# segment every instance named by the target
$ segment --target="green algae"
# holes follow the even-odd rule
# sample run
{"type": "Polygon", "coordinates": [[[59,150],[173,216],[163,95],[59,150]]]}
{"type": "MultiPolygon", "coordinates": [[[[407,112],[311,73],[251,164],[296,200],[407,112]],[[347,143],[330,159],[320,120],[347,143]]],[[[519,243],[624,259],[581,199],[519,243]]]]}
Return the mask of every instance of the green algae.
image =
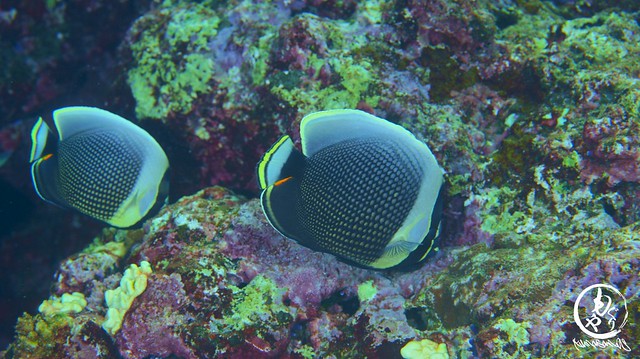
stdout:
{"type": "Polygon", "coordinates": [[[273,43],[273,40],[275,36],[273,33],[269,32],[259,38],[257,45],[251,45],[249,52],[250,60],[253,66],[251,72],[252,84],[255,86],[261,86],[265,84],[265,80],[268,69],[268,62],[269,52],[273,43]]]}
{"type": "Polygon", "coordinates": [[[605,211],[605,204],[618,209],[624,205],[624,201],[616,193],[600,194],[593,194],[589,187],[569,183],[558,177],[558,170],[548,169],[543,165],[533,167],[533,186],[528,190],[521,189],[516,190],[506,186],[480,189],[473,193],[467,201],[467,205],[473,202],[481,205],[479,216],[483,219],[482,230],[495,236],[498,246],[516,246],[524,244],[537,245],[550,249],[557,246],[566,248],[573,247],[577,243],[590,241],[591,236],[597,233],[605,235],[619,227],[605,211]]]}
{"type": "Polygon", "coordinates": [[[562,165],[567,168],[575,170],[579,170],[581,161],[581,156],[575,151],[571,151],[567,156],[562,159],[562,165]]]}
{"type": "Polygon", "coordinates": [[[294,348],[294,352],[302,356],[303,358],[308,359],[312,359],[316,357],[316,354],[314,348],[308,345],[303,345],[298,348],[294,348]]]}
{"type": "Polygon", "coordinates": [[[425,283],[425,287],[411,303],[413,307],[425,308],[427,317],[432,319],[427,330],[450,330],[472,324],[484,323],[489,315],[497,318],[503,316],[508,317],[512,315],[514,310],[525,303],[544,301],[550,296],[556,284],[563,278],[566,272],[590,257],[589,251],[570,256],[564,251],[538,251],[528,247],[518,248],[490,249],[480,243],[463,251],[457,251],[453,254],[456,259],[454,263],[425,283]]]}
{"type": "Polygon", "coordinates": [[[130,46],[135,63],[128,73],[128,81],[136,102],[136,114],[138,118],[163,119],[171,112],[186,113],[191,110],[191,105],[196,98],[210,89],[210,81],[214,74],[214,64],[207,45],[216,35],[220,19],[213,10],[201,4],[181,4],[174,7],[162,7],[157,11],[138,20],[132,31],[136,39],[130,46]]]}
{"type": "Polygon", "coordinates": [[[452,106],[426,103],[417,103],[413,109],[417,113],[413,117],[406,119],[400,123],[427,143],[437,157],[439,164],[446,172],[445,177],[447,184],[447,191],[450,196],[468,196],[476,188],[482,187],[485,175],[493,159],[475,150],[471,139],[473,135],[479,133],[476,124],[465,119],[463,115],[452,106]]]}
{"type": "MultiPolygon", "coordinates": [[[[640,65],[636,60],[640,53],[639,36],[640,26],[633,18],[633,14],[620,12],[602,12],[590,17],[585,17],[568,20],[562,18],[549,7],[545,7],[535,14],[522,13],[517,23],[499,32],[496,37],[498,42],[505,45],[509,50],[511,59],[521,62],[525,59],[533,62],[547,89],[549,99],[558,104],[571,98],[578,100],[587,93],[597,90],[594,86],[601,88],[609,88],[614,93],[612,100],[623,97],[626,92],[637,86],[637,80],[631,75],[640,71],[640,65]]],[[[632,113],[638,104],[630,103],[630,107],[626,106],[632,113]]]]}
{"type": "Polygon", "coordinates": [[[522,322],[518,323],[510,318],[505,319],[499,319],[497,323],[493,327],[503,331],[507,333],[509,342],[515,343],[518,347],[529,344],[529,335],[526,329],[530,327],[530,323],[526,322],[522,322]]]}
{"type": "Polygon", "coordinates": [[[638,36],[637,32],[639,25],[634,21],[632,14],[611,12],[611,13],[604,12],[591,17],[573,19],[563,24],[563,31],[567,36],[563,45],[572,49],[577,67],[592,70],[609,70],[612,64],[611,59],[616,59],[614,66],[628,69],[638,68],[636,57],[640,48],[636,42],[638,36]]]}
{"type": "Polygon", "coordinates": [[[360,16],[365,19],[370,23],[377,24],[381,22],[385,12],[389,11],[389,8],[392,2],[388,0],[371,0],[362,3],[359,8],[360,10],[360,16]]]}
{"type": "Polygon", "coordinates": [[[493,341],[497,345],[495,353],[502,358],[518,358],[528,354],[524,349],[525,345],[529,344],[529,335],[527,328],[531,327],[530,323],[526,322],[516,322],[511,318],[503,319],[501,317],[493,327],[501,331],[506,334],[507,338],[505,340],[500,336],[496,337],[493,341]],[[515,351],[507,351],[503,349],[510,344],[514,344],[516,349],[515,351]]]}
{"type": "Polygon", "coordinates": [[[251,327],[262,329],[278,326],[284,321],[291,321],[292,319],[289,308],[282,303],[282,299],[287,289],[278,287],[272,280],[263,276],[256,276],[248,285],[243,288],[232,286],[229,288],[233,293],[233,300],[231,304],[230,313],[221,320],[215,320],[211,322],[211,329],[217,333],[229,333],[242,331],[246,327],[251,327]]]}
{"type": "Polygon", "coordinates": [[[190,258],[179,265],[170,267],[170,269],[174,269],[186,278],[189,278],[196,285],[202,287],[205,294],[212,294],[208,292],[213,291],[217,283],[223,278],[227,276],[236,274],[236,267],[233,262],[215,252],[209,245],[202,245],[189,248],[190,251],[198,251],[202,256],[198,258],[190,258]]]}
{"type": "Polygon", "coordinates": [[[480,197],[474,194],[469,198],[467,203],[479,199],[483,202],[485,209],[489,209],[498,215],[492,216],[488,216],[482,221],[481,229],[486,232],[492,234],[496,234],[514,231],[521,233],[526,228],[529,217],[522,211],[515,209],[513,200],[518,192],[506,186],[501,188],[495,188],[483,189],[480,197]]]}
{"type": "Polygon", "coordinates": [[[26,313],[18,319],[16,326],[16,343],[11,350],[15,352],[16,357],[43,357],[41,358],[50,357],[51,358],[56,357],[58,346],[56,338],[62,336],[68,335],[71,331],[72,322],[68,316],[59,315],[51,317],[46,320],[40,315],[33,316],[26,313]]]}
{"type": "Polygon", "coordinates": [[[452,91],[458,91],[466,88],[478,82],[479,76],[475,68],[465,71],[461,69],[461,65],[455,60],[451,53],[442,46],[427,47],[423,52],[420,61],[430,68],[430,77],[429,81],[431,84],[430,97],[435,102],[444,102],[450,98],[452,91]]]}
{"type": "Polygon", "coordinates": [[[532,171],[530,167],[531,163],[536,162],[542,158],[542,155],[537,147],[533,146],[535,136],[524,131],[519,125],[513,127],[511,135],[502,141],[499,149],[491,155],[492,162],[489,167],[489,171],[494,184],[499,185],[503,185],[511,183],[524,177],[529,177],[532,171]]]}
{"type": "Polygon", "coordinates": [[[373,282],[373,280],[368,280],[359,285],[357,291],[358,297],[361,303],[364,302],[371,301],[375,296],[377,292],[377,289],[373,282]]]}
{"type": "MultiPolygon", "coordinates": [[[[349,35],[353,30],[353,24],[347,21],[322,19],[310,14],[304,14],[297,17],[292,21],[304,23],[310,33],[316,33],[321,32],[326,34],[327,42],[331,44],[326,50],[326,54],[310,53],[307,60],[307,68],[313,72],[313,78],[317,77],[323,67],[328,67],[336,74],[339,81],[333,82],[327,86],[318,81],[302,84],[298,82],[284,81],[282,75],[274,74],[273,81],[269,78],[270,91],[279,98],[302,113],[308,113],[321,110],[348,108],[356,108],[360,102],[364,102],[372,106],[376,106],[380,97],[370,93],[370,86],[378,81],[378,77],[370,60],[353,56],[368,44],[366,37],[360,34],[349,35]]],[[[299,77],[303,74],[289,71],[285,76],[299,77]]]]}

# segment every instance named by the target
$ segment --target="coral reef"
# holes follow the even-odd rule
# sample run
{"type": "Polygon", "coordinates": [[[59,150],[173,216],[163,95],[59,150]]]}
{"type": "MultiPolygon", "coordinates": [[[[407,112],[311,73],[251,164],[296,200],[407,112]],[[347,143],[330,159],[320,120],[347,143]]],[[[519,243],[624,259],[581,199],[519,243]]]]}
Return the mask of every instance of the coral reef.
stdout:
{"type": "Polygon", "coordinates": [[[62,261],[52,287],[52,301],[42,307],[63,306],[63,298],[82,295],[87,304],[72,309],[22,315],[17,324],[15,340],[0,358],[60,357],[187,358],[215,357],[226,358],[406,358],[428,354],[445,358],[498,357],[638,357],[639,351],[640,185],[639,119],[640,29],[635,2],[573,1],[417,1],[202,1],[158,1],[132,25],[122,43],[120,61],[135,103],[137,116],[175,133],[173,140],[189,147],[199,166],[173,176],[190,176],[207,188],[174,202],[137,230],[104,230],[87,249],[62,261]],[[311,111],[344,107],[364,109],[409,129],[428,144],[446,172],[447,191],[442,234],[437,250],[424,266],[412,272],[377,272],[351,267],[326,254],[314,252],[277,234],[263,217],[254,182],[255,162],[280,133],[297,134],[300,118],[311,111]],[[607,282],[627,297],[629,319],[619,338],[631,344],[630,351],[616,348],[576,348],[572,340],[586,338],[573,320],[573,306],[583,288],[607,282]],[[119,316],[120,329],[105,324],[115,288],[133,282],[124,269],[148,262],[153,271],[145,271],[146,288],[132,291],[119,316]]]}
{"type": "MultiPolygon", "coordinates": [[[[101,264],[94,262],[94,280],[105,284],[84,287],[82,294],[89,299],[88,310],[61,311],[47,317],[42,314],[26,315],[18,322],[16,342],[4,353],[4,358],[41,357],[54,350],[61,350],[65,357],[77,357],[75,351],[88,349],[76,346],[76,332],[89,329],[98,332],[84,337],[84,345],[106,342],[124,358],[171,357],[302,357],[319,356],[383,358],[400,357],[401,347],[405,357],[413,357],[416,351],[430,351],[444,357],[471,357],[475,355],[506,357],[533,355],[552,357],[570,353],[575,349],[570,341],[581,334],[568,324],[572,307],[567,305],[588,285],[605,281],[618,287],[632,306],[637,304],[640,231],[637,226],[592,228],[581,233],[602,239],[599,245],[566,249],[581,241],[533,242],[528,246],[517,245],[516,239],[527,240],[527,235],[515,230],[516,223],[510,223],[514,238],[508,243],[503,242],[504,232],[492,232],[496,239],[493,249],[481,243],[473,246],[441,246],[438,252],[424,267],[409,273],[382,273],[351,267],[326,254],[314,252],[280,236],[266,223],[258,201],[239,197],[219,187],[211,187],[166,208],[142,230],[102,234],[108,243],[97,246],[102,248],[137,241],[105,278],[101,264]],[[120,281],[119,268],[126,264],[149,261],[154,270],[146,273],[147,286],[124,313],[121,330],[102,331],[110,306],[105,289],[124,285],[127,272],[120,281]]],[[[78,282],[86,281],[90,271],[78,271],[78,282]]],[[[542,228],[550,238],[555,227],[542,228]]],[[[636,322],[630,322],[627,331],[637,330],[636,322]]],[[[70,282],[70,278],[60,276],[59,281],[70,282]]]]}
{"type": "Polygon", "coordinates": [[[136,114],[138,118],[164,119],[171,112],[183,113],[191,111],[192,103],[197,96],[210,90],[208,83],[213,74],[214,59],[207,56],[208,44],[215,38],[220,20],[213,9],[201,4],[194,3],[173,7],[164,7],[136,21],[129,34],[132,42],[131,50],[135,63],[128,73],[128,81],[136,102],[136,114]],[[173,63],[172,51],[180,51],[182,59],[179,63],[173,63]]]}

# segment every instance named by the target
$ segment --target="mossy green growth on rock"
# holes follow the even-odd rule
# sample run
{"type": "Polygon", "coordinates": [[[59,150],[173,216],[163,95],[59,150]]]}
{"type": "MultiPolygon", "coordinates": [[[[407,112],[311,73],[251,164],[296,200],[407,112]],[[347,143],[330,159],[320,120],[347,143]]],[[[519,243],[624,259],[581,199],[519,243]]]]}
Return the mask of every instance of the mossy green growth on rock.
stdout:
{"type": "Polygon", "coordinates": [[[375,296],[377,292],[377,288],[375,286],[373,282],[373,280],[368,280],[359,285],[357,291],[358,297],[361,303],[364,302],[372,300],[375,296]]]}
{"type": "Polygon", "coordinates": [[[214,73],[214,63],[207,45],[217,33],[220,20],[214,11],[203,4],[191,3],[183,3],[169,7],[161,6],[156,12],[152,12],[139,19],[132,28],[130,35],[133,40],[131,46],[135,66],[128,72],[128,81],[136,102],[136,114],[138,118],[147,118],[160,119],[166,117],[170,112],[187,113],[191,110],[191,104],[196,97],[210,89],[209,83],[214,73]]]}
{"type": "Polygon", "coordinates": [[[367,96],[366,93],[374,79],[374,75],[371,71],[371,67],[370,63],[365,61],[355,65],[353,58],[347,56],[342,54],[337,54],[332,58],[327,61],[340,77],[340,83],[326,87],[319,82],[314,82],[307,84],[307,88],[294,87],[289,89],[281,83],[272,86],[271,90],[274,94],[290,104],[293,107],[301,108],[308,112],[323,110],[347,108],[356,108],[359,102],[363,101],[374,106],[378,103],[379,99],[377,96],[367,96]]]}
{"type": "Polygon", "coordinates": [[[549,103],[561,103],[570,98],[583,102],[588,95],[601,92],[600,105],[615,102],[623,103],[629,113],[637,112],[638,105],[624,98],[635,98],[633,88],[638,89],[638,81],[633,74],[640,72],[640,62],[636,61],[640,53],[640,26],[631,13],[604,11],[593,16],[567,20],[548,8],[544,7],[534,14],[521,14],[517,23],[497,33],[497,39],[509,48],[511,58],[515,61],[520,61],[525,58],[531,59],[537,73],[544,74],[541,79],[549,98],[549,103]]]}
{"type": "MultiPolygon", "coordinates": [[[[529,344],[529,334],[527,330],[530,326],[530,324],[526,322],[518,323],[513,320],[514,319],[500,319],[494,327],[504,332],[508,335],[508,342],[515,343],[518,347],[529,344]]],[[[498,337],[493,341],[499,341],[498,337]]]]}
{"type": "Polygon", "coordinates": [[[282,298],[286,290],[277,286],[272,280],[263,276],[256,276],[245,288],[229,287],[233,292],[233,301],[231,305],[231,312],[220,321],[214,320],[211,324],[212,329],[216,332],[221,333],[229,333],[235,331],[240,331],[249,326],[259,329],[268,328],[272,326],[278,326],[279,319],[292,320],[289,310],[282,302],[282,298]]]}
{"type": "Polygon", "coordinates": [[[425,284],[426,290],[416,297],[411,306],[425,309],[428,317],[439,318],[429,326],[428,330],[445,330],[478,322],[478,318],[490,316],[513,315],[509,308],[517,307],[518,303],[534,302],[548,298],[557,282],[561,280],[566,272],[588,257],[589,253],[581,253],[568,256],[566,251],[537,251],[529,247],[490,249],[483,244],[478,244],[463,251],[452,252],[455,261],[442,272],[437,274],[425,284]],[[483,305],[477,304],[481,297],[483,305]],[[513,283],[526,283],[526,285],[517,285],[513,283]],[[542,267],[539,263],[548,263],[542,267]],[[490,292],[491,296],[486,295],[490,292]]]}
{"type": "Polygon", "coordinates": [[[312,346],[306,345],[302,345],[301,347],[294,349],[294,352],[302,356],[303,358],[308,359],[312,359],[316,357],[316,355],[315,351],[312,346]]]}
{"type": "Polygon", "coordinates": [[[500,354],[501,357],[508,358],[518,358],[527,354],[523,351],[523,347],[529,343],[529,334],[527,330],[531,325],[527,322],[516,322],[512,319],[499,319],[494,328],[498,329],[506,334],[506,335],[496,337],[493,341],[496,345],[496,352],[500,354]],[[508,345],[515,345],[515,352],[507,351],[501,350],[508,345]]]}
{"type": "Polygon", "coordinates": [[[46,319],[41,315],[32,316],[26,312],[23,316],[19,317],[16,326],[16,341],[10,348],[10,352],[14,353],[14,358],[52,358],[59,357],[60,353],[58,344],[56,340],[57,337],[64,337],[70,334],[73,324],[68,316],[54,316],[46,319]]]}
{"type": "Polygon", "coordinates": [[[326,40],[329,45],[321,51],[311,52],[307,55],[305,73],[314,73],[313,78],[317,78],[322,69],[330,69],[334,76],[330,84],[324,84],[320,81],[308,81],[291,86],[288,76],[284,82],[285,76],[277,74],[269,79],[270,90],[273,94],[301,112],[306,113],[323,110],[346,108],[356,108],[361,101],[375,107],[379,101],[379,96],[369,93],[370,87],[380,79],[370,59],[358,54],[373,40],[360,33],[355,33],[353,24],[349,22],[324,18],[309,14],[303,14],[297,17],[293,18],[289,26],[300,26],[311,34],[320,33],[326,34],[326,40]]]}
{"type": "Polygon", "coordinates": [[[609,233],[619,227],[605,210],[605,204],[618,210],[625,204],[617,193],[601,194],[593,194],[588,186],[572,185],[558,178],[558,171],[541,165],[533,168],[533,179],[532,188],[518,191],[507,186],[484,188],[472,194],[466,204],[476,203],[480,205],[480,217],[483,218],[482,230],[495,236],[498,246],[514,247],[527,243],[535,246],[539,245],[548,248],[571,247],[577,242],[584,242],[590,245],[591,237],[583,232],[587,229],[591,235],[609,233]]]}

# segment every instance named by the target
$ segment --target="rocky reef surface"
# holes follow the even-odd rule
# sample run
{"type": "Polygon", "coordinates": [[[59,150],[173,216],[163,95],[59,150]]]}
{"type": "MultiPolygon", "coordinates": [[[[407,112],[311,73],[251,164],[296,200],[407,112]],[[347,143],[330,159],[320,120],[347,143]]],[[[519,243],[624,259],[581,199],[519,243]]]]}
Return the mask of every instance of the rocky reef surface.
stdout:
{"type": "MultiPolygon", "coordinates": [[[[572,320],[572,301],[590,283],[611,282],[630,298],[629,311],[637,315],[638,267],[638,226],[592,231],[589,239],[571,235],[575,242],[590,240],[593,245],[572,249],[557,245],[476,245],[443,247],[419,270],[406,273],[383,273],[350,267],[329,255],[311,251],[277,234],[265,220],[258,201],[240,197],[220,187],[210,187],[168,206],[142,229],[127,231],[107,229],[86,249],[62,262],[52,288],[52,300],[58,305],[43,304],[38,314],[25,314],[16,325],[16,340],[4,354],[4,358],[174,358],[266,358],[283,357],[388,358],[399,357],[400,349],[409,341],[426,339],[445,345],[448,357],[547,357],[570,356],[577,350],[570,340],[581,335],[572,320]],[[127,285],[121,270],[143,262],[149,265],[143,290],[134,296],[114,331],[108,320],[115,305],[104,298],[107,291],[127,285]],[[64,299],[70,293],[82,298],[78,301],[64,299]]],[[[630,320],[625,336],[630,343],[637,334],[636,318],[630,320]]]]}
{"type": "Polygon", "coordinates": [[[155,121],[188,147],[197,166],[189,172],[173,172],[173,178],[191,176],[205,189],[174,202],[136,231],[106,229],[87,248],[63,261],[55,275],[50,297],[36,313],[25,313],[17,322],[15,340],[0,356],[6,358],[276,358],[399,358],[430,354],[441,358],[498,357],[637,357],[640,337],[640,61],[640,5],[634,1],[343,1],[236,1],[158,1],[131,25],[120,46],[118,60],[123,71],[122,86],[130,89],[138,120],[155,121]],[[261,154],[284,132],[296,138],[301,117],[311,112],[331,108],[359,108],[406,127],[427,143],[446,172],[447,198],[444,227],[438,250],[422,268],[408,273],[370,271],[351,267],[280,236],[265,222],[256,195],[254,167],[261,154]],[[587,339],[573,320],[573,306],[582,289],[596,283],[609,283],[627,298],[629,319],[620,336],[631,348],[576,349],[573,339],[587,339]],[[420,355],[402,349],[408,343],[415,343],[420,355]]]}

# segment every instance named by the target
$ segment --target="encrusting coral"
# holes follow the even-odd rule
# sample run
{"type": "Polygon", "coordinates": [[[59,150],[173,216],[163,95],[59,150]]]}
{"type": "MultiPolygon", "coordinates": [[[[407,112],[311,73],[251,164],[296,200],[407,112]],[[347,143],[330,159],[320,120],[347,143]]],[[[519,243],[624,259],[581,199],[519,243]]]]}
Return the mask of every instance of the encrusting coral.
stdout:
{"type": "Polygon", "coordinates": [[[82,293],[74,292],[73,294],[65,293],[60,297],[53,297],[52,299],[46,300],[39,306],[38,311],[45,316],[51,316],[60,314],[77,313],[81,312],[86,307],[87,303],[82,293]]]}
{"type": "Polygon", "coordinates": [[[411,341],[404,346],[401,350],[401,354],[404,359],[448,359],[449,357],[446,345],[447,344],[434,342],[428,339],[424,339],[419,341],[411,341]]]}
{"type": "Polygon", "coordinates": [[[133,264],[124,272],[118,288],[112,290],[108,290],[104,293],[107,310],[106,317],[102,327],[113,336],[121,327],[123,318],[131,306],[135,298],[144,292],[147,286],[147,277],[153,272],[148,261],[142,261],[139,266],[133,264]]]}

